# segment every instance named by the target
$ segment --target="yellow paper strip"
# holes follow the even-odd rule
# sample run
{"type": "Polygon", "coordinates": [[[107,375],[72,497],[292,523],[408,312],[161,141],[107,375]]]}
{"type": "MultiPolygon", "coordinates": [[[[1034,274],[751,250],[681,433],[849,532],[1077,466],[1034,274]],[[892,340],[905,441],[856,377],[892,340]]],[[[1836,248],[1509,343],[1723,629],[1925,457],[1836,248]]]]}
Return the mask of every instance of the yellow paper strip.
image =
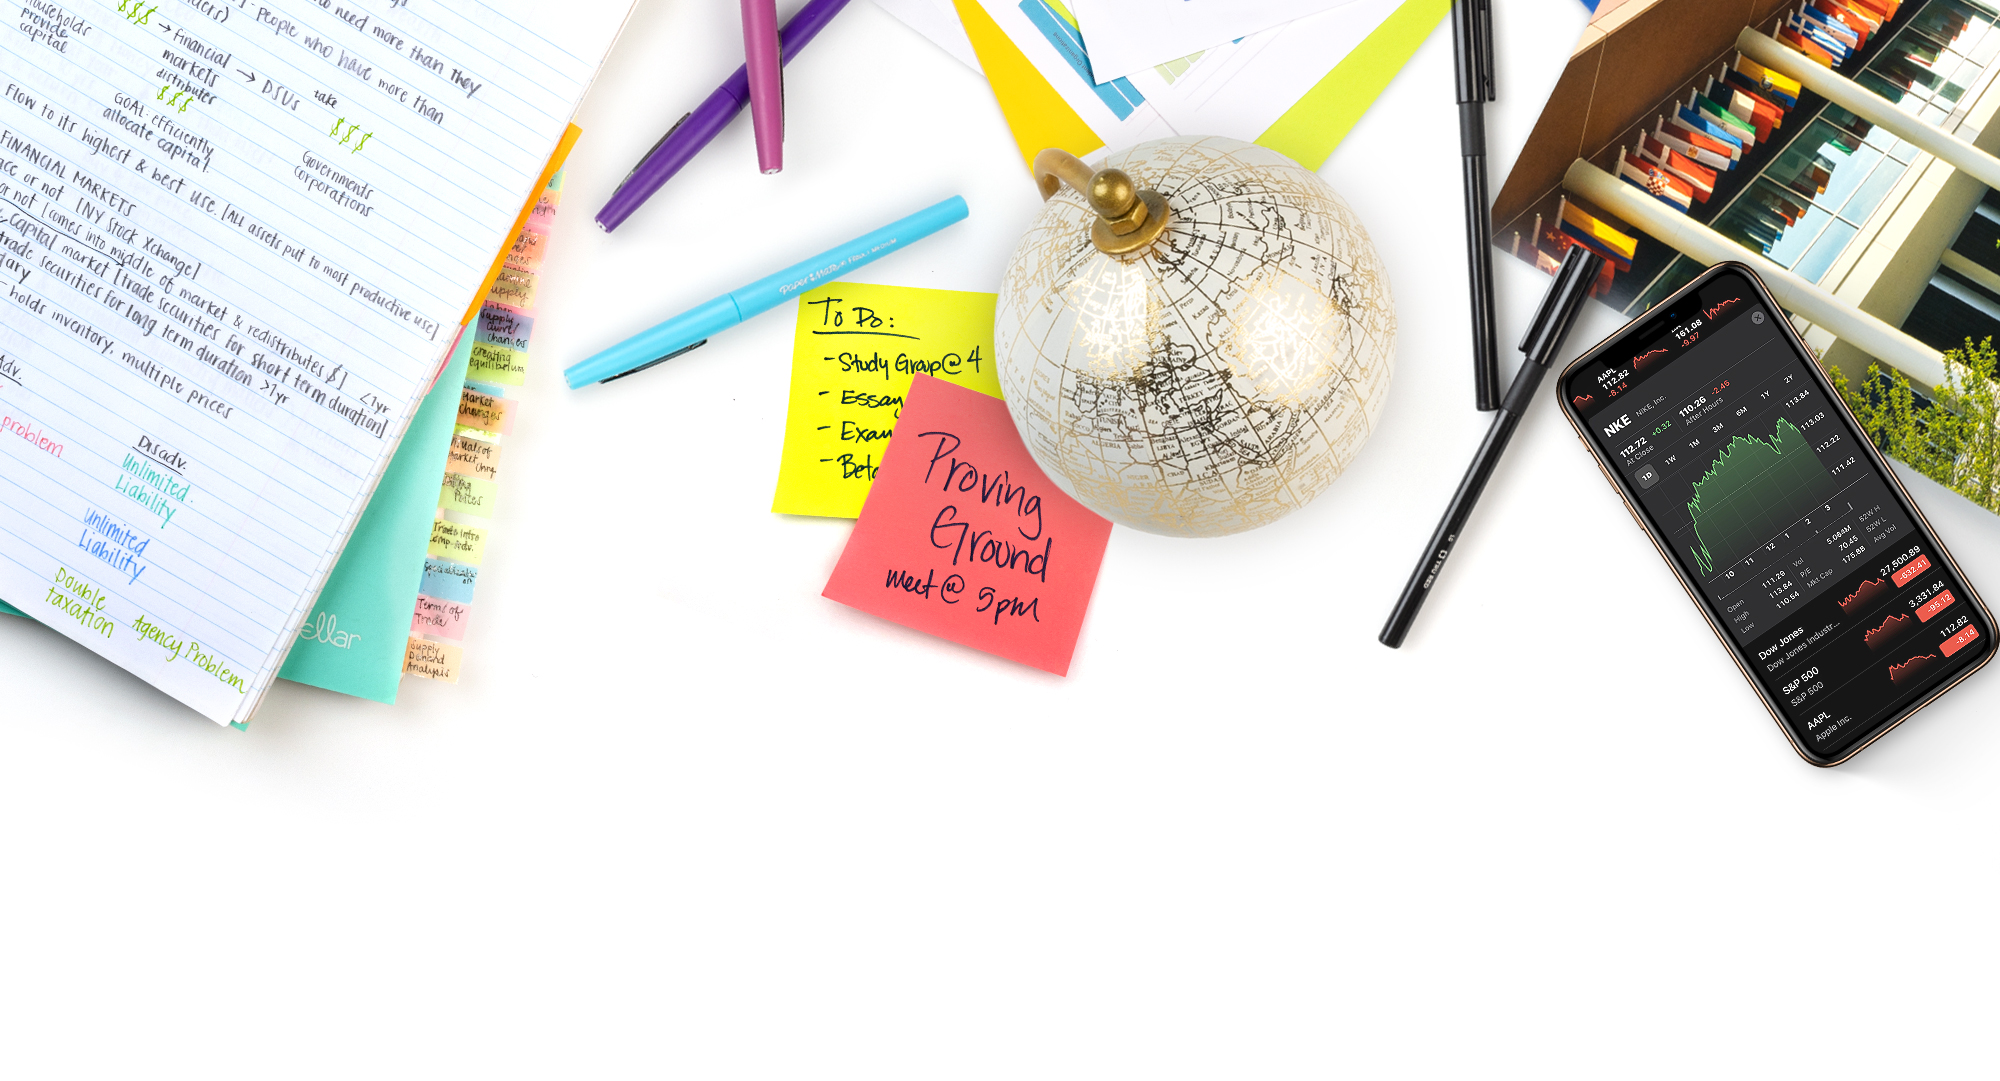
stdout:
{"type": "Polygon", "coordinates": [[[1308,168],[1318,170],[1342,140],[1449,11],[1451,0],[1407,0],[1254,142],[1288,156],[1308,168]]]}
{"type": "Polygon", "coordinates": [[[1044,148],[1057,147],[1083,158],[1105,144],[1035,68],[975,0],[954,0],[955,8],[1025,161],[1031,169],[1034,156],[1044,148]]]}

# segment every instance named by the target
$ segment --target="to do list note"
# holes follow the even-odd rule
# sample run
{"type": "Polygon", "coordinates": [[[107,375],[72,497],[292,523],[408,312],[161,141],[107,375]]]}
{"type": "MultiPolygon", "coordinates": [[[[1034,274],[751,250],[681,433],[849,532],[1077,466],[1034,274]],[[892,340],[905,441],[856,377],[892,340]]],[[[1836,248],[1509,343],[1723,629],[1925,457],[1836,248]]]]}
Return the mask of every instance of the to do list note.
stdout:
{"type": "Polygon", "coordinates": [[[1058,489],[1030,458],[1003,402],[929,377],[917,377],[909,391],[907,408],[858,522],[823,595],[917,629],[1065,676],[1112,526],[1058,489]]]}
{"type": "Polygon", "coordinates": [[[929,375],[998,398],[1001,393],[992,361],[995,294],[840,282],[806,293],[801,299],[795,337],[791,398],[773,512],[851,518],[859,514],[916,374],[929,375]]]}

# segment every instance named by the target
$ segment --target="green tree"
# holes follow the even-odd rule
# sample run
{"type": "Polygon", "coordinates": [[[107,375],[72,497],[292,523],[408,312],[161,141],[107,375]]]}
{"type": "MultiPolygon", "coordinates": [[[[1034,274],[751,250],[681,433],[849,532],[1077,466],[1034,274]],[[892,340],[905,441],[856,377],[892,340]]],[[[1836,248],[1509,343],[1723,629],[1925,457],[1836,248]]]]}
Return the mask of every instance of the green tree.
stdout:
{"type": "Polygon", "coordinates": [[[1856,384],[1835,368],[1830,377],[1870,438],[1886,453],[1988,509],[2000,513],[2000,414],[2000,394],[1996,394],[1996,353],[1991,336],[1978,344],[1968,339],[1964,348],[1945,352],[1946,380],[1933,389],[1928,399],[1919,394],[1904,374],[1871,363],[1864,380],[1856,384]]]}

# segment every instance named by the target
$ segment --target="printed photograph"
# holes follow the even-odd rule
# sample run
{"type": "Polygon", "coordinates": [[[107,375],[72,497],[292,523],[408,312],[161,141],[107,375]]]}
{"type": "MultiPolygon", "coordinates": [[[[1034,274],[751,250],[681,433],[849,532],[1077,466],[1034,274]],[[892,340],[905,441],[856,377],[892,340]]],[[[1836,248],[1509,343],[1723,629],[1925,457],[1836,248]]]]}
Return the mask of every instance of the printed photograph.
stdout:
{"type": "Polygon", "coordinates": [[[1883,450],[1991,510],[2000,511],[2000,458],[1996,452],[1993,338],[2000,325],[2000,134],[1992,122],[1999,106],[2000,8],[1962,0],[1601,0],[1492,209],[1495,243],[1508,254],[1553,273],[1570,244],[1584,244],[1609,261],[1594,295],[1627,316],[1638,316],[1719,260],[1745,261],[1763,277],[1883,450]]]}

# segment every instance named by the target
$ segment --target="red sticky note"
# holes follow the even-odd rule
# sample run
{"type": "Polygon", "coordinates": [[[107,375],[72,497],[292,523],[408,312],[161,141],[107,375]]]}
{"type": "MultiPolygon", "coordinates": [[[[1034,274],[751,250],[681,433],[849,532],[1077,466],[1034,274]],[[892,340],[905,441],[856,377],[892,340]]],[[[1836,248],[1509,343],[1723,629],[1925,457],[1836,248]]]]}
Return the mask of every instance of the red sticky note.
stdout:
{"type": "Polygon", "coordinates": [[[1003,401],[920,374],[914,380],[860,516],[823,596],[932,634],[1061,675],[1066,675],[1112,525],[1059,490],[1029,456],[1003,401]]]}

